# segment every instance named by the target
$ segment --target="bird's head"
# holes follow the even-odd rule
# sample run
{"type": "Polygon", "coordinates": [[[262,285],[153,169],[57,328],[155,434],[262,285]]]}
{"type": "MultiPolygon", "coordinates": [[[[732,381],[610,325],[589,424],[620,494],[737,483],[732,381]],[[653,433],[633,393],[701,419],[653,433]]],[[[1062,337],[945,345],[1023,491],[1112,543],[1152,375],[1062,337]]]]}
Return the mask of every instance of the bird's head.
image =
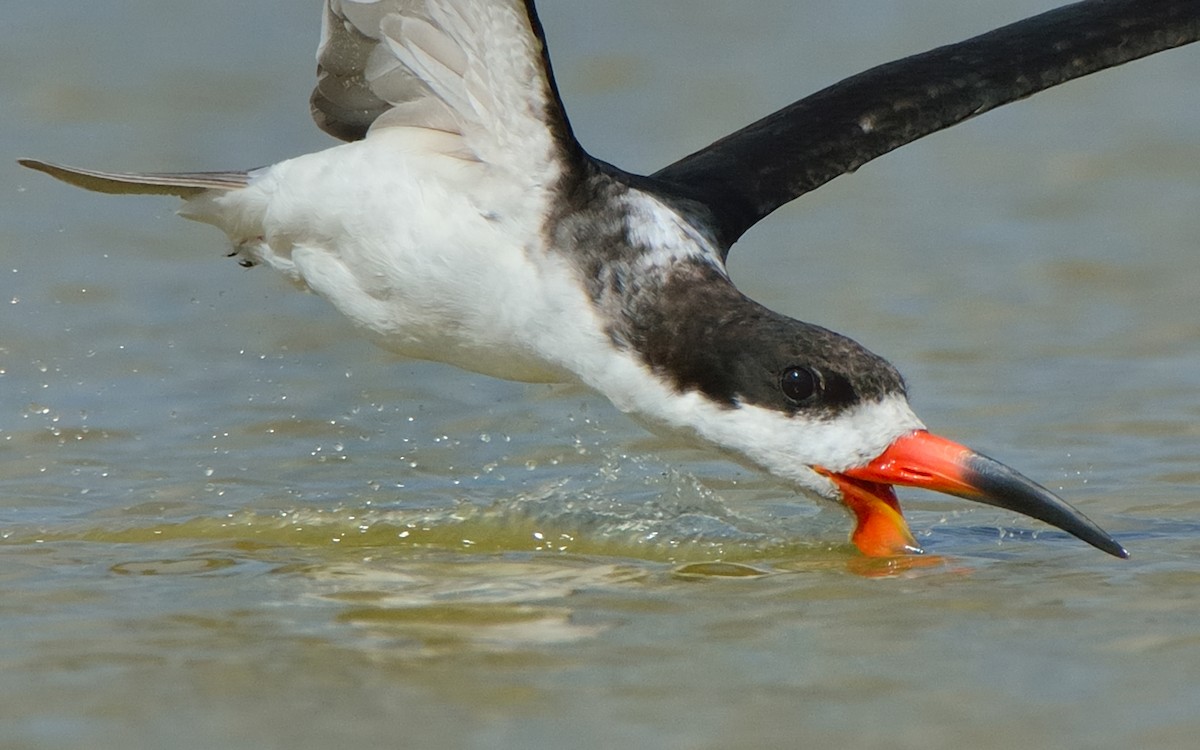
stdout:
{"type": "Polygon", "coordinates": [[[681,428],[813,493],[843,503],[857,519],[851,540],[865,555],[884,556],[921,552],[905,521],[893,488],[899,486],[920,487],[1007,509],[1047,522],[1114,556],[1127,557],[1126,551],[1113,538],[1053,493],[1008,467],[959,444],[930,433],[909,407],[905,383],[893,365],[845,336],[773,312],[719,284],[698,284],[692,281],[679,309],[665,309],[656,324],[641,329],[638,346],[645,362],[674,393],[658,420],[681,428]]]}

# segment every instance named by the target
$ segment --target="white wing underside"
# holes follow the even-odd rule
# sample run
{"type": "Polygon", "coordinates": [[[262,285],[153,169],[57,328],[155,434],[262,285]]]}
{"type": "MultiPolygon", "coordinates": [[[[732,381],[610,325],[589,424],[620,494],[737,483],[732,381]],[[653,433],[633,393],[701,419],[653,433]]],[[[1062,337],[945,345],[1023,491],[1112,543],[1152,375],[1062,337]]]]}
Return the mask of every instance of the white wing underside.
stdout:
{"type": "MultiPolygon", "coordinates": [[[[342,140],[353,141],[399,127],[427,131],[416,139],[436,152],[489,165],[492,176],[510,180],[517,189],[549,186],[576,158],[565,151],[575,144],[552,84],[544,47],[525,0],[326,0],[318,51],[318,81],[311,98],[312,114],[320,128],[342,140]]],[[[208,191],[236,190],[248,182],[247,172],[114,172],[71,167],[25,158],[20,163],[89,190],[112,193],[173,194],[187,199],[208,191]]]]}
{"type": "Polygon", "coordinates": [[[317,55],[318,81],[312,100],[314,118],[324,130],[342,138],[353,139],[369,125],[367,137],[384,128],[413,127],[446,132],[461,138],[461,157],[475,159],[526,177],[544,175],[556,159],[554,130],[566,125],[545,68],[542,42],[532,27],[524,0],[327,0],[317,55]]]}

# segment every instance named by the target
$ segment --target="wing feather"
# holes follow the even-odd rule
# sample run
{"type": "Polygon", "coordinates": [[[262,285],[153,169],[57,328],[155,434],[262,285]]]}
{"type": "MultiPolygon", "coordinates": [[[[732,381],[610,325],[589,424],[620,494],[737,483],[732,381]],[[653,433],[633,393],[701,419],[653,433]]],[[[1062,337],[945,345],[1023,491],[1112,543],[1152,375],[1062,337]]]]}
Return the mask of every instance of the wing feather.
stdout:
{"type": "Polygon", "coordinates": [[[974,38],[870,69],[796,102],[657,172],[654,176],[670,192],[699,201],[712,212],[714,228],[726,248],[760,220],[780,206],[903,145],[1007,103],[1088,74],[1200,39],[1200,0],[1085,0],[995,30],[974,38]]]}
{"type": "Polygon", "coordinates": [[[139,194],[172,195],[187,199],[212,190],[222,191],[238,189],[245,186],[249,179],[248,173],[241,171],[215,172],[189,172],[155,173],[115,172],[73,167],[32,159],[18,159],[20,165],[49,175],[67,183],[97,192],[113,194],[139,194]]]}
{"type": "Polygon", "coordinates": [[[576,165],[586,157],[573,136],[555,87],[541,29],[531,0],[327,0],[318,54],[318,80],[311,99],[314,118],[322,129],[343,140],[362,139],[378,128],[419,127],[461,135],[463,154],[528,176],[547,175],[555,165],[576,165]]]}

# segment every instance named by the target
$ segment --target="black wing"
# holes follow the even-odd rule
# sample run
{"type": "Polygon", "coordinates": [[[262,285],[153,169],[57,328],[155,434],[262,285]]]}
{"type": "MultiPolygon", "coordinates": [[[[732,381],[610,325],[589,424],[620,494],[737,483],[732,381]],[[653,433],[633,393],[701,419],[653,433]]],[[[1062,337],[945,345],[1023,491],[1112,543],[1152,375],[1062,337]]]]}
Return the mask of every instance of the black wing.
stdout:
{"type": "Polygon", "coordinates": [[[713,226],[726,251],[745,231],[780,206],[892,150],[994,108],[1079,77],[1200,39],[1200,0],[1086,0],[1038,15],[962,42],[875,67],[800,100],[653,174],[666,191],[703,203],[712,213],[713,226]]]}

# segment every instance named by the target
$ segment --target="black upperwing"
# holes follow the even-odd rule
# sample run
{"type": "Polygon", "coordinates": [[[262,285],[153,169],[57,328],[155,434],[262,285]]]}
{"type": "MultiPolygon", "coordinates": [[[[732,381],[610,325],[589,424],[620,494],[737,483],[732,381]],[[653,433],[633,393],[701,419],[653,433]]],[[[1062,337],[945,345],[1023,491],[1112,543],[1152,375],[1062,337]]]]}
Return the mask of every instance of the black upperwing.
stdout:
{"type": "Polygon", "coordinates": [[[875,67],[800,100],[664,168],[652,176],[668,192],[701,202],[712,212],[713,227],[726,252],[745,231],[780,206],[892,150],[994,108],[1079,77],[1200,39],[1200,0],[1085,0],[1020,21],[962,42],[875,67]]]}

